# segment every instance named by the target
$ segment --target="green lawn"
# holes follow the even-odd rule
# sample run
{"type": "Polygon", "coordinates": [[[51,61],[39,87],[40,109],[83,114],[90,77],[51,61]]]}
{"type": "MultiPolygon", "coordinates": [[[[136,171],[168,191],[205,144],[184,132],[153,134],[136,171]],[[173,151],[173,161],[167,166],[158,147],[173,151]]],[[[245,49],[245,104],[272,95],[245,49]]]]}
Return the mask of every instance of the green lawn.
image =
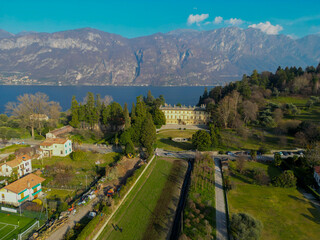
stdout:
{"type": "MultiPolygon", "coordinates": [[[[251,179],[239,174],[231,176],[231,180],[235,183],[235,188],[231,190],[228,194],[230,213],[244,212],[250,214],[263,223],[262,240],[280,239],[282,240],[291,239],[309,239],[319,239],[320,227],[320,211],[312,204],[295,188],[282,188],[270,186],[261,186],[253,184],[251,179]]],[[[272,165],[252,162],[247,162],[247,168],[252,168],[256,167],[265,169],[271,178],[278,175],[280,171],[272,165]]],[[[231,167],[235,166],[231,163],[231,167]]]]}
{"type": "Polygon", "coordinates": [[[164,150],[178,151],[189,150],[193,148],[191,141],[183,142],[175,142],[170,139],[179,137],[184,138],[189,138],[191,139],[193,134],[197,131],[188,129],[186,130],[164,130],[160,131],[157,135],[157,139],[156,146],[159,148],[166,149],[164,150]]]}
{"type": "Polygon", "coordinates": [[[269,101],[275,103],[279,103],[284,104],[282,103],[288,104],[286,103],[291,103],[297,106],[298,107],[304,107],[308,100],[308,98],[301,97],[297,96],[293,97],[292,96],[288,97],[281,96],[279,97],[275,97],[270,99],[269,101]]]}
{"type": "Polygon", "coordinates": [[[268,101],[278,103],[292,103],[298,107],[300,109],[301,113],[295,116],[291,115],[285,115],[285,118],[303,121],[312,121],[319,122],[320,116],[320,103],[316,104],[309,109],[305,109],[306,103],[307,103],[309,98],[305,98],[296,96],[297,97],[284,97],[272,98],[268,101]]]}
{"type": "Polygon", "coordinates": [[[19,145],[13,144],[13,145],[0,149],[0,153],[3,154],[14,152],[19,149],[22,148],[29,147],[29,145],[19,145]]]}
{"type": "Polygon", "coordinates": [[[294,138],[290,136],[285,136],[285,143],[281,142],[281,137],[266,131],[259,129],[253,129],[253,134],[249,136],[245,139],[237,134],[236,131],[229,129],[225,129],[220,132],[223,140],[224,146],[219,148],[218,150],[249,150],[253,149],[254,150],[258,150],[261,146],[265,147],[269,149],[290,149],[295,148],[294,138]]]}
{"type": "Polygon", "coordinates": [[[149,240],[152,235],[152,239],[165,239],[170,228],[170,223],[174,217],[175,207],[172,202],[172,198],[178,199],[180,190],[179,188],[183,181],[185,171],[187,167],[186,163],[182,160],[172,161],[174,160],[155,159],[152,163],[129,195],[127,199],[118,210],[98,239],[143,239],[147,236],[149,240]],[[111,224],[117,225],[122,228],[122,232],[114,230],[111,224]]]}
{"type": "Polygon", "coordinates": [[[13,214],[0,212],[0,239],[3,240],[8,240],[17,239],[17,235],[25,230],[34,223],[35,220],[31,218],[23,217],[13,214]],[[19,222],[19,227],[15,227],[11,225],[18,225],[18,220],[19,222]],[[4,225],[6,224],[12,224],[10,225],[4,225]]]}

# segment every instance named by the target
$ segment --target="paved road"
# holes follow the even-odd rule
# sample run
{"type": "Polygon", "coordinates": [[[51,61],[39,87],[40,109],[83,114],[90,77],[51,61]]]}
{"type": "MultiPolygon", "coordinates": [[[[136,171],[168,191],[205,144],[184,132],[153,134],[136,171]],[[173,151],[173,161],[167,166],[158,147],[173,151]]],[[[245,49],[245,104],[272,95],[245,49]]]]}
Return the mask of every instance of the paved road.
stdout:
{"type": "Polygon", "coordinates": [[[215,187],[216,207],[216,239],[219,240],[227,240],[228,238],[227,225],[227,221],[226,208],[224,194],[222,182],[222,175],[220,165],[220,160],[216,158],[214,158],[215,164],[215,187]]]}
{"type": "Polygon", "coordinates": [[[88,205],[79,207],[75,215],[69,215],[69,217],[66,223],[61,227],[52,233],[50,235],[46,240],[58,240],[63,239],[64,236],[69,229],[73,228],[76,223],[78,222],[91,211],[92,211],[93,207],[93,205],[99,200],[96,198],[91,201],[90,202],[88,205]]]}

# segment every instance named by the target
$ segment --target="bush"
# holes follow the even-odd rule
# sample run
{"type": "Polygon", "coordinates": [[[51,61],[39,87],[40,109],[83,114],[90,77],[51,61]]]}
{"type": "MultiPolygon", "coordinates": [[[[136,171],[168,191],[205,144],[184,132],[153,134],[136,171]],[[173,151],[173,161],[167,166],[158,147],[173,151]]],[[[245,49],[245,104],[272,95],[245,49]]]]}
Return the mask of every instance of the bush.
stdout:
{"type": "Polygon", "coordinates": [[[274,185],[277,187],[282,187],[286,188],[295,187],[296,185],[297,180],[293,172],[294,171],[289,170],[285,170],[280,176],[275,178],[274,181],[274,185]]]}
{"type": "Polygon", "coordinates": [[[266,174],[265,170],[264,170],[260,168],[255,168],[253,171],[254,178],[257,184],[262,185],[268,185],[270,183],[270,179],[268,175],[266,174]]]}
{"type": "Polygon", "coordinates": [[[245,213],[236,213],[238,214],[233,214],[230,223],[230,228],[232,237],[237,240],[252,240],[259,239],[260,237],[261,232],[262,228],[262,223],[254,218],[250,215],[245,213]]]}
{"type": "Polygon", "coordinates": [[[265,154],[270,152],[270,149],[266,148],[268,147],[262,146],[261,146],[258,151],[262,154],[265,154]]]}
{"type": "Polygon", "coordinates": [[[87,155],[84,151],[75,151],[73,152],[72,152],[70,156],[72,160],[77,161],[81,161],[85,159],[87,155]]]}

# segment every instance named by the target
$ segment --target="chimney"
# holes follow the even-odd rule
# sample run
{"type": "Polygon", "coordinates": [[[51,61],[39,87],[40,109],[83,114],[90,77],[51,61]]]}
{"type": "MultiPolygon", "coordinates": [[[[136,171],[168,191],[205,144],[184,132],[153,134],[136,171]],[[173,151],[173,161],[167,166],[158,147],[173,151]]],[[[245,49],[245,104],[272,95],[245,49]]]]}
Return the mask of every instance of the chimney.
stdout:
{"type": "Polygon", "coordinates": [[[27,181],[27,188],[30,189],[30,183],[31,182],[27,181]]]}

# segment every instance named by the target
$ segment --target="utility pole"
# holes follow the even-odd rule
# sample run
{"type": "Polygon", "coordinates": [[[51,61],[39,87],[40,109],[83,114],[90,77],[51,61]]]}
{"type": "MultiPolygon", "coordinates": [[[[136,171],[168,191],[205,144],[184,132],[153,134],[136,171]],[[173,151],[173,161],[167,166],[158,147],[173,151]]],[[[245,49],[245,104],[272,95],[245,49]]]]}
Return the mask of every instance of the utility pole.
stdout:
{"type": "Polygon", "coordinates": [[[86,176],[86,191],[87,189],[87,174],[86,176]]]}

